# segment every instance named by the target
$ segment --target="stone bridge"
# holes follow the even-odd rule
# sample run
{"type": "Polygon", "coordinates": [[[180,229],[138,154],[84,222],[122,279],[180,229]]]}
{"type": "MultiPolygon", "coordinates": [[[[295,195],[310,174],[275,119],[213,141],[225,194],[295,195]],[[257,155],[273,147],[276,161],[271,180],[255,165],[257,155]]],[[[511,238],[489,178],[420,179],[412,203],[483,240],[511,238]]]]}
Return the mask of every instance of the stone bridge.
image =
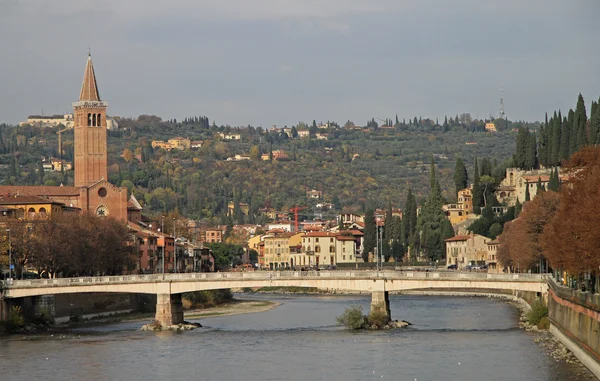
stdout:
{"type": "Polygon", "coordinates": [[[7,299],[71,293],[128,293],[157,294],[156,320],[165,326],[183,322],[183,312],[181,300],[181,293],[197,291],[234,288],[281,287],[311,287],[323,289],[372,292],[371,310],[383,310],[390,316],[388,293],[392,291],[419,290],[435,289],[440,290],[462,290],[466,289],[527,291],[545,295],[548,289],[546,274],[500,274],[449,272],[395,271],[352,271],[338,270],[306,272],[293,271],[277,272],[233,272],[211,273],[160,274],[144,275],[110,276],[7,281],[3,285],[3,298],[7,299]]]}

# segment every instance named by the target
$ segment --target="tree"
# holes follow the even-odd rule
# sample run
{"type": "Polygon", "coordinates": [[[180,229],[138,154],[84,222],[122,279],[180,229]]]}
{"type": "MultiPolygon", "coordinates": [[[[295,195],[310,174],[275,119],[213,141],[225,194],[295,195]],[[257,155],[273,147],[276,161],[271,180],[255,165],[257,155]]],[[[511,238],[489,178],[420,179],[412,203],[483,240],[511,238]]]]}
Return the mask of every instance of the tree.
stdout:
{"type": "Polygon", "coordinates": [[[545,192],[545,188],[541,180],[541,177],[538,177],[537,187],[536,192],[536,196],[540,194],[541,192],[545,192]]]}
{"type": "Polygon", "coordinates": [[[538,165],[537,156],[537,147],[536,136],[535,132],[531,134],[531,133],[527,132],[527,145],[524,169],[528,169],[526,170],[536,169],[538,165]]]}
{"type": "Polygon", "coordinates": [[[526,202],[530,201],[531,197],[530,196],[530,192],[529,190],[530,186],[529,182],[526,182],[525,199],[526,202]]]}
{"type": "Polygon", "coordinates": [[[551,170],[551,172],[548,184],[548,189],[549,191],[558,192],[559,188],[559,183],[558,168],[555,168],[551,170]]]}
{"type": "Polygon", "coordinates": [[[473,206],[475,214],[480,214],[481,210],[482,200],[482,195],[480,183],[480,177],[478,167],[477,158],[475,158],[474,166],[473,197],[473,206]]]}
{"type": "Polygon", "coordinates": [[[461,190],[467,188],[468,184],[468,175],[467,170],[461,158],[457,158],[455,167],[454,176],[455,189],[457,194],[461,190]]]}
{"type": "Polygon", "coordinates": [[[373,209],[368,209],[365,214],[365,225],[363,241],[363,251],[362,256],[364,262],[368,262],[369,253],[374,253],[375,245],[376,247],[377,228],[373,209]]]}
{"type": "Polygon", "coordinates": [[[516,157],[515,166],[522,169],[526,168],[526,163],[528,155],[529,139],[529,131],[524,128],[525,127],[520,127],[518,130],[516,144],[516,157]]]}
{"type": "MultiPolygon", "coordinates": [[[[600,223],[600,217],[596,210],[596,206],[600,201],[600,147],[587,147],[576,153],[566,164],[564,169],[570,177],[570,186],[561,188],[559,205],[554,215],[550,218],[541,235],[539,242],[546,256],[553,268],[565,270],[570,274],[578,276],[584,273],[590,273],[592,278],[597,274],[600,263],[600,253],[598,243],[600,239],[600,231],[597,227],[600,223]]],[[[540,206],[540,213],[547,213],[547,207],[540,206]]],[[[546,196],[557,195],[553,192],[545,192],[546,196]]],[[[540,214],[539,219],[547,218],[547,215],[540,214]]]]}
{"type": "Polygon", "coordinates": [[[253,145],[250,149],[250,156],[251,160],[258,161],[261,159],[261,154],[260,149],[258,145],[253,145]]]}
{"type": "Polygon", "coordinates": [[[486,175],[485,175],[480,178],[480,185],[482,189],[481,190],[483,196],[484,202],[483,206],[486,207],[487,205],[487,197],[491,195],[494,191],[494,187],[496,183],[495,179],[493,177],[486,175]]]}

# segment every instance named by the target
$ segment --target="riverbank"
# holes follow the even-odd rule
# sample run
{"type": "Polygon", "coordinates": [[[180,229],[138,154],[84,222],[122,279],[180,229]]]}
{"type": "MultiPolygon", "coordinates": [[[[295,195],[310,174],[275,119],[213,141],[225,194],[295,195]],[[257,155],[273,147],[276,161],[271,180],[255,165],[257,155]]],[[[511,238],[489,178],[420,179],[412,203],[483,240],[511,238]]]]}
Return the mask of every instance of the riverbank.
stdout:
{"type": "MultiPolygon", "coordinates": [[[[76,321],[64,320],[60,320],[53,325],[47,322],[33,323],[25,323],[22,328],[12,333],[14,334],[35,334],[44,332],[51,333],[63,333],[75,328],[82,328],[132,322],[148,322],[154,319],[154,313],[144,313],[128,310],[101,314],[92,314],[79,317],[76,321]]],[[[282,304],[277,302],[257,300],[242,300],[234,299],[226,303],[211,307],[201,308],[191,308],[184,311],[184,319],[189,320],[197,320],[203,318],[218,316],[227,316],[265,312],[273,309],[282,304]]],[[[11,333],[5,332],[0,334],[10,335],[11,333]]]]}

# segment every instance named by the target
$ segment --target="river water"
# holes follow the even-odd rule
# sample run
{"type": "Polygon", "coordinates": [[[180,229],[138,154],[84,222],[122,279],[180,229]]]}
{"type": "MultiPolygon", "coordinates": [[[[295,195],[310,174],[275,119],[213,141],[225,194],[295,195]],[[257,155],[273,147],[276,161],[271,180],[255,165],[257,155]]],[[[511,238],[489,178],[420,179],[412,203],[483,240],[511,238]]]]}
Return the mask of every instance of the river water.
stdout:
{"type": "Polygon", "coordinates": [[[66,334],[0,338],[0,380],[107,380],[243,380],[248,381],[281,380],[404,380],[408,381],[443,380],[477,381],[482,380],[581,381],[596,380],[583,366],[555,362],[542,351],[529,334],[519,329],[517,311],[507,302],[483,298],[435,296],[390,296],[393,318],[406,320],[414,324],[410,328],[390,331],[350,332],[335,326],[335,320],[349,305],[360,305],[368,313],[370,296],[289,296],[263,296],[251,298],[275,300],[282,305],[268,312],[200,319],[205,328],[183,333],[164,332],[158,333],[138,331],[141,323],[126,323],[73,330],[66,334]]]}

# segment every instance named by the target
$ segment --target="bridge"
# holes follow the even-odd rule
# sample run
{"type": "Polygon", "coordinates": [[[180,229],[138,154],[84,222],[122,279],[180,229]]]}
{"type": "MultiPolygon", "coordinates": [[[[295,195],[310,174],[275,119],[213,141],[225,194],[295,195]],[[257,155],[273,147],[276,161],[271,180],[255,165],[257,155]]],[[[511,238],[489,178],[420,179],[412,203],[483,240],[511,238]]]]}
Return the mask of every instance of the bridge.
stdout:
{"type": "Polygon", "coordinates": [[[87,277],[6,281],[3,285],[3,298],[8,299],[72,293],[128,293],[157,294],[156,320],[164,326],[183,323],[182,293],[197,291],[236,288],[283,287],[310,287],[324,289],[368,292],[372,294],[371,309],[385,311],[389,318],[390,314],[388,292],[393,291],[422,290],[462,290],[466,289],[523,291],[547,294],[547,274],[501,274],[449,272],[395,271],[352,271],[339,270],[335,271],[230,272],[216,273],[191,273],[87,277]]]}

